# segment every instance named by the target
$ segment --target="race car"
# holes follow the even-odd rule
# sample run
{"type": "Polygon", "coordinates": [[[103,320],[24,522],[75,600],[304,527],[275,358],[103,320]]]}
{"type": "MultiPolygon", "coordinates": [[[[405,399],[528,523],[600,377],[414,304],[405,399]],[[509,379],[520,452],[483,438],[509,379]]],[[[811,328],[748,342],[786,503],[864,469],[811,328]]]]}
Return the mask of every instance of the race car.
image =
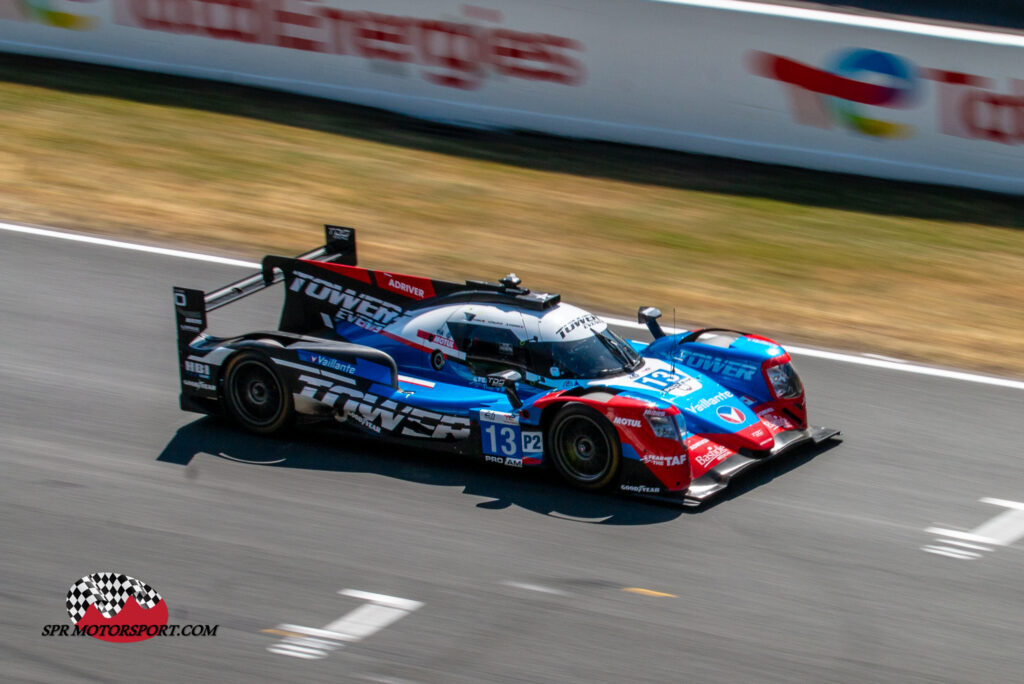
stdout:
{"type": "Polygon", "coordinates": [[[838,430],[808,426],[804,388],[787,352],[768,338],[722,329],[701,329],[668,335],[660,328],[658,309],[642,306],[637,314],[655,339],[649,343],[623,339],[598,316],[561,301],[560,295],[530,291],[512,273],[496,282],[468,281],[458,283],[358,267],[354,228],[327,225],[325,245],[298,257],[265,256],[261,271],[213,292],[175,287],[182,410],[226,415],[251,432],[270,435],[298,423],[319,422],[400,445],[463,454],[514,469],[550,465],[572,486],[587,490],[607,489],[698,506],[723,489],[737,472],[785,452],[838,436],[838,430]],[[224,338],[206,334],[207,313],[279,282],[284,282],[284,304],[278,328],[224,338]]]}

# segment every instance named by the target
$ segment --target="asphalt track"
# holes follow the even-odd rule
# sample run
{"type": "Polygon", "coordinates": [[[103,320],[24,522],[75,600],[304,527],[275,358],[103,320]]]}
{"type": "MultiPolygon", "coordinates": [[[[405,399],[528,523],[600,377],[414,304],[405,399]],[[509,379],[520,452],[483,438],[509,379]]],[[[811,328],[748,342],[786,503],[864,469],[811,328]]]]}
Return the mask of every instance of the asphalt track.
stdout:
{"type": "MultiPolygon", "coordinates": [[[[986,546],[970,561],[926,552],[932,526],[968,531],[1007,509],[980,499],[1024,500],[1020,431],[1024,391],[799,357],[814,422],[843,428],[845,441],[744,477],[721,501],[698,513],[624,498],[574,493],[550,478],[314,434],[290,441],[260,440],[178,409],[171,285],[184,284],[210,289],[245,273],[238,268],[4,232],[0,237],[2,476],[0,480],[2,678],[6,681],[155,681],[548,682],[1019,682],[1024,671],[1024,543],[986,546]],[[143,579],[162,593],[174,622],[219,624],[216,638],[156,639],[133,645],[40,636],[43,624],[66,623],[65,593],[79,576],[111,569],[143,579]],[[322,659],[301,659],[268,651],[282,636],[264,631],[286,624],[320,628],[365,603],[343,588],[421,601],[422,607],[363,640],[339,646],[322,659]]],[[[269,291],[214,314],[214,333],[274,326],[281,292],[269,291]]]]}

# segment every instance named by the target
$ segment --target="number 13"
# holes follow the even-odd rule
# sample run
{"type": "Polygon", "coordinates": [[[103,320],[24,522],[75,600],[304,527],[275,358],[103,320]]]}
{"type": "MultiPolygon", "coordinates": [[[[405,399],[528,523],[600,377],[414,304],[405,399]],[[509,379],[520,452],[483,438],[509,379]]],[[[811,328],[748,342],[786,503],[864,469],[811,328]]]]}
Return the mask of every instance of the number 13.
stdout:
{"type": "Polygon", "coordinates": [[[516,440],[517,432],[513,427],[507,426],[498,427],[492,424],[485,427],[485,432],[490,441],[490,449],[491,453],[500,453],[506,456],[512,456],[516,454],[517,450],[516,440]]]}

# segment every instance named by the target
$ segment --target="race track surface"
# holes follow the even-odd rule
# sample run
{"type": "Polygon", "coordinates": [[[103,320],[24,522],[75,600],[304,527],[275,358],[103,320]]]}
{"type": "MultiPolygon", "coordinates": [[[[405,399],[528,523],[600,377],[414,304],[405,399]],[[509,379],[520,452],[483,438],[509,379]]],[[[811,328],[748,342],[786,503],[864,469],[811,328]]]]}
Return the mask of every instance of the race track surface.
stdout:
{"type": "MultiPolygon", "coordinates": [[[[997,532],[1010,540],[1024,525],[1009,507],[980,499],[1024,500],[1020,431],[1024,392],[798,357],[814,422],[844,429],[844,442],[751,474],[715,505],[697,513],[625,498],[574,493],[547,476],[478,465],[312,433],[292,441],[256,439],[210,419],[179,412],[171,288],[175,283],[211,289],[245,274],[238,268],[7,233],[0,235],[2,424],[2,678],[6,681],[251,681],[424,683],[531,682],[1019,682],[1024,671],[1024,543],[943,545],[970,559],[928,553],[936,526],[966,532],[1001,514],[997,532]],[[126,645],[81,638],[43,638],[43,625],[69,623],[63,602],[69,585],[87,573],[114,570],[145,580],[163,594],[173,622],[219,624],[216,638],[167,638],[126,645]],[[367,603],[345,588],[422,602],[422,606],[358,642],[331,645],[323,658],[300,658],[273,652],[282,624],[321,628],[367,603]]],[[[214,333],[275,327],[281,293],[277,288],[213,314],[214,333]]]]}

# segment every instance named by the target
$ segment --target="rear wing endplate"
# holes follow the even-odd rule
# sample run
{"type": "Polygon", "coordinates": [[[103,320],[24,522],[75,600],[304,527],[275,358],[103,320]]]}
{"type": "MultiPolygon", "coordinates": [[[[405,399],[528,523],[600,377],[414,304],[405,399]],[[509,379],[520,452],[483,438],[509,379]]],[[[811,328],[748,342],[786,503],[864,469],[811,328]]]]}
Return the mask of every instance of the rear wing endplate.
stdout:
{"type": "MultiPolygon", "coordinates": [[[[184,354],[193,340],[206,329],[208,313],[262,290],[284,279],[284,274],[274,265],[281,262],[281,257],[268,256],[263,259],[261,271],[257,272],[216,290],[206,293],[201,290],[178,287],[174,287],[174,294],[179,352],[184,354]]],[[[294,258],[329,262],[353,266],[357,264],[356,235],[355,229],[348,227],[324,225],[326,244],[294,258]]]]}

